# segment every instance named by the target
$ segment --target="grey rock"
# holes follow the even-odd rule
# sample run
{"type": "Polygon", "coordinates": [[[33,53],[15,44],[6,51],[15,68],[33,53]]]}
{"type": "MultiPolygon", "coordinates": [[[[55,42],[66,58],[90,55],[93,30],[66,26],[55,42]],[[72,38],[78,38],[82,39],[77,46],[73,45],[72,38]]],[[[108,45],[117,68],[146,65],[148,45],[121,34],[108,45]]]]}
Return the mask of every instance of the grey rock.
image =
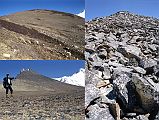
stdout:
{"type": "Polygon", "coordinates": [[[158,104],[156,100],[155,101],[155,97],[159,98],[157,97],[159,97],[157,93],[159,93],[159,88],[158,90],[155,86],[155,84],[151,79],[147,79],[143,78],[136,74],[133,74],[132,79],[134,80],[132,80],[135,85],[136,90],[140,97],[142,106],[146,111],[151,111],[155,106],[155,104],[158,104]],[[155,92],[156,94],[157,96],[155,96],[155,92]]]}
{"type": "Polygon", "coordinates": [[[103,71],[104,67],[103,69],[103,63],[98,61],[99,62],[93,62],[92,65],[93,69],[103,71]]]}
{"type": "Polygon", "coordinates": [[[140,62],[140,66],[145,69],[145,68],[149,68],[153,67],[157,65],[157,62],[154,60],[150,58],[148,59],[144,58],[146,59],[142,59],[140,62]]]}
{"type": "Polygon", "coordinates": [[[138,115],[135,113],[127,113],[126,116],[129,117],[136,117],[138,115]]]}
{"type": "Polygon", "coordinates": [[[155,116],[154,120],[159,120],[159,110],[155,116]]]}
{"type": "Polygon", "coordinates": [[[114,39],[114,40],[118,39],[116,37],[112,32],[111,34],[110,32],[109,37],[114,39]]]}
{"type": "Polygon", "coordinates": [[[114,49],[117,50],[118,46],[122,44],[123,43],[121,43],[117,41],[113,41],[109,39],[108,38],[109,42],[107,44],[114,49]]]}
{"type": "Polygon", "coordinates": [[[87,41],[89,42],[93,42],[97,40],[99,38],[92,36],[86,36],[87,41]]]}
{"type": "Polygon", "coordinates": [[[143,115],[140,115],[136,117],[137,119],[138,120],[149,120],[148,117],[147,117],[143,115]]]}
{"type": "Polygon", "coordinates": [[[144,68],[138,67],[131,67],[133,68],[135,72],[143,74],[146,74],[146,70],[142,69],[144,68]]]}
{"type": "Polygon", "coordinates": [[[100,94],[101,102],[107,104],[115,104],[116,102],[116,100],[114,99],[109,99],[109,97],[107,97],[108,93],[109,95],[111,91],[112,93],[113,89],[112,87],[110,88],[108,88],[104,87],[106,88],[102,87],[104,88],[100,88],[100,94]]]}
{"type": "Polygon", "coordinates": [[[104,49],[100,49],[98,52],[98,56],[102,59],[106,59],[107,57],[107,51],[104,49]]]}
{"type": "Polygon", "coordinates": [[[104,108],[101,108],[97,105],[93,105],[88,108],[90,111],[86,114],[90,117],[85,119],[89,120],[115,120],[112,115],[111,115],[108,107],[104,108]]]}
{"type": "Polygon", "coordinates": [[[96,37],[99,39],[106,39],[105,36],[106,34],[102,32],[97,34],[96,33],[96,37]]]}
{"type": "MultiPolygon", "coordinates": [[[[86,69],[85,74],[86,74],[85,78],[85,82],[86,86],[88,84],[93,84],[95,87],[96,85],[99,81],[99,77],[97,76],[95,72],[89,71],[86,69]]],[[[98,72],[98,71],[97,70],[97,72],[98,72]]]]}
{"type": "Polygon", "coordinates": [[[103,74],[101,70],[102,69],[104,69],[102,67],[98,69],[101,69],[99,70],[93,70],[93,72],[96,78],[97,77],[99,79],[104,79],[102,78],[103,74]]]}
{"type": "Polygon", "coordinates": [[[157,50],[157,46],[153,44],[150,44],[148,45],[150,50],[155,51],[157,50]]]}
{"type": "MultiPolygon", "coordinates": [[[[92,54],[87,57],[84,58],[89,58],[87,59],[91,61],[89,62],[94,62],[95,63],[100,61],[100,59],[96,53],[92,54]]],[[[86,54],[85,53],[85,55],[86,55],[86,54]]]]}
{"type": "Polygon", "coordinates": [[[134,89],[134,86],[132,85],[131,78],[125,73],[121,73],[123,74],[118,75],[114,81],[113,80],[114,88],[115,92],[116,90],[116,94],[118,98],[119,100],[120,98],[120,100],[125,107],[125,109],[133,109],[134,103],[135,105],[137,101],[134,89]]]}
{"type": "Polygon", "coordinates": [[[137,36],[133,36],[130,41],[131,43],[135,43],[140,40],[138,39],[141,37],[137,36]]]}
{"type": "Polygon", "coordinates": [[[159,83],[159,76],[158,78],[156,73],[156,76],[152,76],[152,80],[156,83],[159,83]]]}
{"type": "Polygon", "coordinates": [[[109,66],[118,67],[124,67],[124,65],[116,62],[116,61],[113,62],[109,61],[108,64],[109,66]]]}
{"type": "Polygon", "coordinates": [[[130,114],[127,116],[128,118],[125,117],[122,120],[149,120],[148,117],[145,116],[145,115],[139,115],[137,116],[137,115],[135,115],[135,113],[133,113],[132,115],[130,114]],[[134,114],[134,115],[133,114],[134,114]]]}
{"type": "Polygon", "coordinates": [[[126,45],[128,46],[119,46],[117,50],[118,52],[122,53],[125,57],[130,58],[131,57],[135,57],[140,58],[141,53],[142,53],[139,47],[134,46],[130,45],[126,45]]]}
{"type": "Polygon", "coordinates": [[[106,66],[104,66],[104,69],[102,78],[108,80],[106,79],[110,79],[111,78],[111,74],[109,68],[106,66]]]}
{"type": "MultiPolygon", "coordinates": [[[[126,59],[122,54],[116,51],[115,50],[114,56],[122,59],[126,59]]],[[[128,59],[127,58],[127,60],[128,60],[128,59]]]]}
{"type": "Polygon", "coordinates": [[[91,54],[95,52],[95,48],[94,50],[95,46],[94,44],[89,44],[91,45],[86,45],[85,47],[85,51],[91,53],[91,54]]]}
{"type": "Polygon", "coordinates": [[[100,93],[99,89],[98,89],[92,84],[87,84],[85,88],[85,107],[86,109],[91,102],[92,101],[97,98],[98,98],[100,93]]]}
{"type": "Polygon", "coordinates": [[[157,40],[153,40],[153,43],[159,45],[159,41],[157,40]]]}
{"type": "Polygon", "coordinates": [[[97,83],[96,87],[99,88],[108,87],[110,84],[111,83],[107,80],[101,80],[97,83]]]}
{"type": "Polygon", "coordinates": [[[138,67],[139,63],[140,60],[133,57],[128,59],[130,60],[128,61],[127,65],[131,66],[138,67]]]}
{"type": "Polygon", "coordinates": [[[156,65],[158,66],[154,66],[154,71],[155,75],[159,78],[159,64],[156,65]]]}
{"type": "Polygon", "coordinates": [[[122,67],[115,67],[117,68],[113,68],[114,74],[114,75],[119,74],[125,72],[126,73],[130,73],[134,70],[132,68],[122,67]]]}

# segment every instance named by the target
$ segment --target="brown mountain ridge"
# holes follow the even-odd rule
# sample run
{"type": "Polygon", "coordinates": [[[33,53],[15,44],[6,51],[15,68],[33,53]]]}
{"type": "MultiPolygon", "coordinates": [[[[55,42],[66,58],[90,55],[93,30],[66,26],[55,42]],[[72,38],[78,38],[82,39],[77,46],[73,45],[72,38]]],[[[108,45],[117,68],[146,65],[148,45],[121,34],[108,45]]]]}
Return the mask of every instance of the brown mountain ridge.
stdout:
{"type": "Polygon", "coordinates": [[[14,14],[9,15],[0,17],[0,41],[1,39],[0,46],[0,59],[84,59],[84,53],[83,55],[84,47],[84,19],[78,16],[68,13],[61,12],[49,10],[45,10],[37,9],[35,10],[30,10],[22,12],[18,12],[14,14]]]}
{"type": "Polygon", "coordinates": [[[47,92],[51,91],[55,93],[53,94],[62,93],[67,93],[71,92],[71,93],[79,91],[81,91],[85,88],[78,86],[72,85],[61,82],[58,81],[45,76],[44,76],[32,71],[24,71],[17,75],[17,76],[15,80],[13,80],[13,87],[15,90],[16,91],[49,91],[47,92]]]}

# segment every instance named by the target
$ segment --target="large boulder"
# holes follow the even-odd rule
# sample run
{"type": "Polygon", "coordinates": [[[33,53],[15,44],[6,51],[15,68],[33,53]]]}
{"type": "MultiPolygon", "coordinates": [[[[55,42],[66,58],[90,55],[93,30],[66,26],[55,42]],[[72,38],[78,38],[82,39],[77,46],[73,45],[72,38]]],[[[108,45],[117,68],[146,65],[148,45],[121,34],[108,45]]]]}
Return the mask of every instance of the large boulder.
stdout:
{"type": "Polygon", "coordinates": [[[147,111],[150,112],[154,109],[152,108],[155,108],[156,104],[159,104],[158,101],[159,101],[158,97],[159,99],[159,85],[156,85],[153,81],[153,80],[146,78],[148,79],[139,76],[138,74],[133,74],[132,79],[133,82],[135,86],[137,92],[140,98],[142,107],[147,111]]]}
{"type": "Polygon", "coordinates": [[[96,104],[94,105],[93,105],[88,108],[89,112],[87,114],[86,120],[115,120],[111,114],[110,115],[109,107],[107,106],[104,107],[106,108],[101,108],[96,104]]]}
{"type": "Polygon", "coordinates": [[[138,59],[142,57],[140,56],[142,53],[139,47],[130,45],[122,46],[122,45],[118,47],[117,51],[121,53],[126,57],[129,58],[134,57],[138,59]]]}
{"type": "Polygon", "coordinates": [[[157,65],[157,61],[154,60],[150,58],[149,59],[145,58],[140,61],[140,66],[145,69],[151,68],[157,65]]]}
{"type": "Polygon", "coordinates": [[[113,81],[114,87],[114,89],[116,93],[117,101],[120,102],[121,106],[122,108],[123,106],[123,110],[128,111],[126,112],[133,111],[134,108],[133,108],[135,105],[137,101],[136,94],[136,90],[135,92],[134,87],[132,83],[132,80],[129,74],[123,73],[121,73],[117,75],[115,80],[113,81]]]}
{"type": "Polygon", "coordinates": [[[146,70],[140,67],[131,67],[135,70],[133,71],[141,74],[146,74],[146,70]]]}
{"type": "Polygon", "coordinates": [[[94,100],[99,97],[100,91],[100,90],[96,88],[93,84],[87,84],[85,88],[85,108],[87,108],[90,103],[94,100]]]}

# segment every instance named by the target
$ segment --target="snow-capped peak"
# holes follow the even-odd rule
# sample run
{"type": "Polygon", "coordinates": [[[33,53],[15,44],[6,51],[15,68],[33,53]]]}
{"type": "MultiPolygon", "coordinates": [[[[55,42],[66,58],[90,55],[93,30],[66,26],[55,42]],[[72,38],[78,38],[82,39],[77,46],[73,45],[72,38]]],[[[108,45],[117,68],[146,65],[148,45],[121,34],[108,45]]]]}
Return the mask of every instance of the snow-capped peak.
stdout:
{"type": "Polygon", "coordinates": [[[66,76],[59,78],[52,78],[59,81],[62,82],[74,85],[81,86],[85,86],[85,69],[82,68],[78,71],[80,72],[74,73],[74,74],[70,76],[66,76]]]}
{"type": "Polygon", "coordinates": [[[75,14],[81,17],[85,18],[85,11],[84,9],[81,13],[77,14],[75,14]]]}

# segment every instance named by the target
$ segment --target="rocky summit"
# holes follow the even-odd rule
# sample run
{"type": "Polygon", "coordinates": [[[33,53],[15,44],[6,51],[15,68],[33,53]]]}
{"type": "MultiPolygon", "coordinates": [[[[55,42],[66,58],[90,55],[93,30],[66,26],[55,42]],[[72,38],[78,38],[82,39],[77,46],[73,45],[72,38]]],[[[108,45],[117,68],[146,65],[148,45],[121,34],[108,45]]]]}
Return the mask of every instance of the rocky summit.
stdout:
{"type": "MultiPolygon", "coordinates": [[[[13,97],[8,96],[8,98],[5,97],[5,90],[4,88],[0,88],[0,120],[80,120],[84,119],[84,87],[82,87],[71,85],[61,82],[52,79],[29,70],[30,71],[26,70],[21,72],[21,73],[17,75],[16,79],[12,80],[13,96],[13,97]]],[[[1,87],[3,85],[1,84],[0,84],[1,87]]]]}
{"type": "Polygon", "coordinates": [[[86,69],[86,82],[85,109],[86,113],[85,116],[86,120],[159,120],[159,20],[155,18],[143,16],[131,13],[127,11],[121,11],[107,17],[96,18],[91,21],[86,22],[86,38],[85,36],[86,43],[85,50],[86,48],[85,57],[87,62],[86,69]]]}
{"type": "Polygon", "coordinates": [[[85,23],[84,18],[79,17],[79,16],[68,13],[61,12],[50,10],[46,10],[36,9],[34,10],[30,10],[16,13],[4,16],[0,16],[0,59],[5,59],[3,60],[10,59],[20,59],[18,60],[25,59],[55,59],[84,59],[84,25],[85,23]]]}

